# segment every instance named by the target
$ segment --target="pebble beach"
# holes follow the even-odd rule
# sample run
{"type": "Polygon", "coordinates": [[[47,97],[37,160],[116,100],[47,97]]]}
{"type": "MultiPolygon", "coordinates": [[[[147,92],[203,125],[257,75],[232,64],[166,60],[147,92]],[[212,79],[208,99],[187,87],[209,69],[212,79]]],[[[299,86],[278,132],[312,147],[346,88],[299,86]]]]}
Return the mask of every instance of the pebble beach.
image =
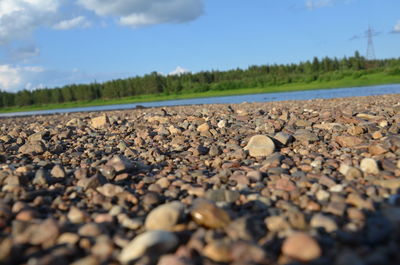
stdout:
{"type": "Polygon", "coordinates": [[[88,112],[7,118],[0,118],[0,264],[56,265],[148,264],[152,265],[249,264],[296,264],[347,265],[400,264],[400,94],[379,96],[256,103],[183,106],[97,112],[88,112]]]}

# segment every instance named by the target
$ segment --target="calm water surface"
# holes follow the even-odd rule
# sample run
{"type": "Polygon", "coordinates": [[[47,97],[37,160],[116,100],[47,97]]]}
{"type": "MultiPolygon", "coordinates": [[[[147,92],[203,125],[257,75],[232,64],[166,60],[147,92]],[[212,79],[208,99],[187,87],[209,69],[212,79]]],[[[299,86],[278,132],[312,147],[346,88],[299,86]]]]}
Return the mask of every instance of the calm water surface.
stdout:
{"type": "Polygon", "coordinates": [[[206,98],[201,98],[163,101],[113,105],[101,106],[96,106],[76,108],[57,109],[51,110],[33,111],[12,113],[0,114],[0,117],[2,117],[36,115],[44,115],[60,113],[98,111],[113,110],[132,109],[137,107],[138,105],[146,107],[155,107],[168,106],[187,105],[210,104],[232,104],[246,102],[265,102],[289,100],[305,100],[321,98],[325,99],[332,98],[379,95],[390,94],[400,94],[400,84],[394,84],[392,85],[385,85],[362,87],[331,89],[312,90],[304,91],[255,94],[233,96],[229,96],[206,98]]]}

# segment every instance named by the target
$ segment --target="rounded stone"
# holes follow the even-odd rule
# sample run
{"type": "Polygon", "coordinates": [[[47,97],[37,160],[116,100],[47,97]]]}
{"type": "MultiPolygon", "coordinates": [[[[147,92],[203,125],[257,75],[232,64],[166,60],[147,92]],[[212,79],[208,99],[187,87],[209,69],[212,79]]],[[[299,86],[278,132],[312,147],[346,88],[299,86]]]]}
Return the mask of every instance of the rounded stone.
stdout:
{"type": "Polygon", "coordinates": [[[178,238],[172,232],[154,230],[153,231],[149,231],[139,235],[132,240],[128,245],[123,248],[119,257],[119,261],[124,264],[127,264],[147,254],[152,256],[156,255],[161,255],[168,252],[172,250],[177,246],[179,242],[178,238]]]}
{"type": "Polygon", "coordinates": [[[194,203],[193,209],[190,213],[194,221],[200,225],[204,226],[208,228],[222,228],[228,225],[231,221],[230,217],[226,211],[218,207],[212,203],[204,199],[197,199],[194,203]]]}
{"type": "Polygon", "coordinates": [[[262,156],[266,156],[270,155],[274,152],[275,148],[275,145],[273,141],[267,136],[263,135],[256,135],[252,137],[251,137],[248,143],[244,149],[249,151],[250,156],[257,157],[262,156]]]}
{"type": "Polygon", "coordinates": [[[175,200],[174,202],[167,203],[159,206],[152,210],[148,215],[145,222],[145,226],[147,230],[164,230],[169,231],[173,230],[173,227],[177,224],[180,217],[183,212],[184,208],[184,204],[175,200]]]}
{"type": "Polygon", "coordinates": [[[283,241],[282,252],[283,254],[293,259],[297,260],[301,262],[308,262],[318,258],[321,256],[321,249],[317,241],[307,234],[300,232],[298,232],[291,235],[283,241]]]}

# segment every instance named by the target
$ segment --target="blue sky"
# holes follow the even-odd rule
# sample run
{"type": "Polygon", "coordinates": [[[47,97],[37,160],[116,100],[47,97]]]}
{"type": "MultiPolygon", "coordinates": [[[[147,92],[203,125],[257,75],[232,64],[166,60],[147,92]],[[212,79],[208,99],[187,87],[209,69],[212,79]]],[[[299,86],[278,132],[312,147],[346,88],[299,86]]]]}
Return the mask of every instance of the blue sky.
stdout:
{"type": "Polygon", "coordinates": [[[0,0],[0,89],[7,91],[59,86],[74,83],[85,83],[146,74],[155,71],[165,74],[183,71],[223,70],[253,65],[297,62],[324,56],[336,57],[351,56],[357,49],[364,56],[367,48],[366,30],[370,24],[375,32],[374,45],[377,58],[400,57],[400,0],[394,0],[195,0],[0,0]]]}

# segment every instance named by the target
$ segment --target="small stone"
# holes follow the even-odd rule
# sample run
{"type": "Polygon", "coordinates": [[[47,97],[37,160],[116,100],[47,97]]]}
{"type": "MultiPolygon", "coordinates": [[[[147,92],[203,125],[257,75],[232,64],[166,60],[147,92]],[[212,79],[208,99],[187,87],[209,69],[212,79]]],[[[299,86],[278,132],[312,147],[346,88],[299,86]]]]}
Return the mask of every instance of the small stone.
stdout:
{"type": "Polygon", "coordinates": [[[170,255],[164,255],[162,256],[157,264],[158,265],[194,265],[194,263],[188,259],[186,258],[173,255],[169,254],[170,255]]]}
{"type": "Polygon", "coordinates": [[[173,233],[165,231],[160,231],[154,230],[152,231],[145,232],[135,237],[128,245],[123,248],[119,257],[119,261],[124,264],[130,263],[144,255],[155,256],[159,256],[172,250],[178,245],[179,241],[177,237],[173,233]]]}
{"type": "Polygon", "coordinates": [[[379,174],[380,170],[379,170],[377,162],[374,159],[370,158],[365,158],[361,161],[360,166],[360,167],[363,172],[367,174],[371,174],[375,175],[379,174]]]}
{"type": "Polygon", "coordinates": [[[67,232],[60,235],[57,241],[58,244],[63,244],[74,245],[78,242],[80,237],[76,234],[67,232]]]}
{"type": "Polygon", "coordinates": [[[244,149],[244,150],[248,150],[250,155],[254,157],[263,156],[267,156],[273,153],[275,149],[275,145],[273,141],[268,137],[264,135],[256,135],[252,137],[251,138],[247,145],[244,149]]]}
{"type": "Polygon", "coordinates": [[[196,199],[193,204],[193,208],[190,213],[194,221],[200,225],[210,228],[214,229],[218,228],[222,228],[228,225],[231,221],[230,217],[226,211],[218,207],[209,201],[202,199],[196,199]]]}
{"type": "Polygon", "coordinates": [[[264,222],[265,222],[266,226],[267,227],[269,231],[277,232],[279,231],[283,231],[289,228],[290,226],[285,217],[281,216],[269,216],[271,217],[267,217],[264,222]]]}
{"type": "Polygon", "coordinates": [[[327,201],[329,199],[330,195],[330,193],[324,190],[320,189],[316,194],[316,197],[318,201],[327,201]]]}
{"type": "Polygon", "coordinates": [[[103,195],[107,197],[113,197],[118,195],[119,194],[124,192],[124,191],[123,187],[116,185],[108,183],[102,186],[97,188],[97,191],[101,193],[103,195]]]}
{"type": "Polygon", "coordinates": [[[152,210],[146,217],[145,226],[147,230],[159,230],[172,231],[174,227],[177,223],[184,210],[184,204],[175,200],[174,202],[167,203],[159,206],[152,210]]]}
{"type": "Polygon", "coordinates": [[[41,154],[45,152],[46,150],[45,146],[44,145],[41,141],[35,141],[33,142],[29,142],[20,147],[18,151],[21,153],[26,154],[33,154],[33,155],[37,154],[41,154]]]}
{"type": "Polygon", "coordinates": [[[274,137],[274,139],[281,143],[281,144],[286,145],[293,139],[292,135],[282,132],[277,133],[274,137]]]}
{"type": "Polygon", "coordinates": [[[208,132],[210,129],[210,127],[208,123],[204,123],[200,125],[199,125],[197,129],[197,131],[201,133],[208,132]]]}
{"type": "Polygon", "coordinates": [[[231,247],[230,244],[226,244],[225,242],[221,241],[214,241],[206,245],[206,246],[203,250],[203,255],[216,262],[222,262],[227,263],[231,261],[232,261],[231,250],[230,252],[231,247]]]}
{"type": "Polygon", "coordinates": [[[336,222],[331,218],[322,214],[318,213],[313,216],[310,222],[311,227],[316,228],[324,228],[326,232],[330,233],[336,231],[338,228],[336,222]]]}
{"type": "Polygon", "coordinates": [[[287,256],[293,259],[297,260],[301,262],[309,262],[320,257],[321,255],[321,249],[317,241],[307,234],[298,232],[291,235],[283,241],[282,249],[282,253],[287,256]]]}
{"type": "Polygon", "coordinates": [[[350,135],[355,136],[360,135],[364,133],[364,129],[362,127],[358,126],[353,126],[349,127],[347,131],[350,135]]]}
{"type": "Polygon", "coordinates": [[[102,115],[91,119],[91,126],[96,129],[104,128],[109,125],[109,120],[107,116],[108,115],[102,115]]]}
{"type": "Polygon", "coordinates": [[[44,221],[39,225],[37,227],[33,232],[30,237],[30,243],[34,245],[47,244],[54,244],[56,241],[59,235],[60,230],[58,225],[55,220],[51,219],[48,219],[44,221]]]}
{"type": "Polygon", "coordinates": [[[296,188],[297,188],[295,183],[287,178],[282,178],[277,181],[275,185],[275,189],[280,190],[286,191],[290,192],[296,190],[296,188]]]}
{"type": "Polygon", "coordinates": [[[87,216],[85,212],[74,206],[72,206],[67,215],[68,219],[71,223],[77,224],[85,222],[85,221],[87,218],[87,216]]]}
{"type": "Polygon", "coordinates": [[[298,129],[300,130],[296,130],[295,134],[293,135],[294,137],[297,141],[306,142],[310,142],[310,143],[318,141],[319,139],[317,135],[306,129],[298,129]]]}
{"type": "Polygon", "coordinates": [[[347,180],[351,180],[364,178],[363,177],[363,173],[360,169],[346,165],[347,164],[342,164],[339,169],[339,172],[343,174],[347,180]]]}
{"type": "Polygon", "coordinates": [[[116,173],[120,173],[134,169],[134,164],[126,157],[122,155],[115,155],[106,163],[106,167],[107,166],[113,167],[116,172],[116,173]]]}
{"type": "Polygon", "coordinates": [[[87,223],[85,224],[79,228],[78,233],[80,236],[87,237],[95,237],[99,236],[102,232],[98,224],[94,223],[87,223]]]}
{"type": "Polygon", "coordinates": [[[353,147],[361,144],[365,141],[362,138],[354,136],[337,136],[335,139],[337,143],[343,147],[353,147]]]}
{"type": "Polygon", "coordinates": [[[234,202],[239,199],[240,195],[241,194],[237,191],[234,191],[222,189],[218,190],[208,190],[205,195],[206,198],[211,201],[220,202],[234,202]]]}
{"type": "Polygon", "coordinates": [[[52,169],[50,173],[51,173],[51,175],[55,178],[65,178],[66,174],[62,166],[58,165],[55,165],[52,169]]]}
{"type": "Polygon", "coordinates": [[[85,190],[92,189],[96,189],[97,187],[107,183],[107,179],[102,175],[101,174],[97,174],[89,178],[85,178],[79,179],[78,183],[77,184],[78,187],[82,187],[85,190]]]}
{"type": "Polygon", "coordinates": [[[219,129],[224,128],[226,127],[226,121],[224,120],[220,120],[217,124],[218,128],[221,128],[219,129]]]}
{"type": "Polygon", "coordinates": [[[376,155],[380,155],[385,153],[389,151],[388,149],[383,146],[379,144],[373,144],[369,146],[368,151],[371,155],[375,156],[376,155]]]}

